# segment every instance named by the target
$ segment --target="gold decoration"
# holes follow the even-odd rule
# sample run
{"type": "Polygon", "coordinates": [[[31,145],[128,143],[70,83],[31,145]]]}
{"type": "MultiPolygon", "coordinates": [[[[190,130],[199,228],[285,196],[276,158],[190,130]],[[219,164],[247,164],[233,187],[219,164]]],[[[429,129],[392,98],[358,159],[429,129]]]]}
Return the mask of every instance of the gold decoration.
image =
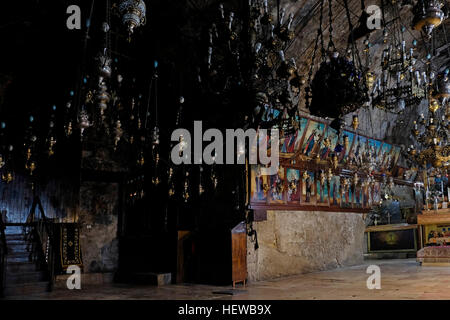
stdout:
{"type": "Polygon", "coordinates": [[[357,115],[354,115],[353,118],[352,123],[352,127],[354,130],[358,130],[357,129],[359,125],[359,119],[357,115]]]}
{"type": "Polygon", "coordinates": [[[14,178],[12,173],[10,172],[6,172],[8,173],[3,173],[2,176],[2,181],[6,183],[7,184],[13,181],[14,178]]]}
{"type": "Polygon", "coordinates": [[[430,100],[429,106],[429,110],[433,113],[435,113],[439,108],[440,107],[436,99],[432,98],[430,100]]]}

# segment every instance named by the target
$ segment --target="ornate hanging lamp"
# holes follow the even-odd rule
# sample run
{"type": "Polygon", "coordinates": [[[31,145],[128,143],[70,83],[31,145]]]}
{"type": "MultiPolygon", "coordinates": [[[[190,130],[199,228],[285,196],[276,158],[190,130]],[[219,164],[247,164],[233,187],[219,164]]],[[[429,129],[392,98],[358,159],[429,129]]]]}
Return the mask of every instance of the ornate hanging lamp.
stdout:
{"type": "Polygon", "coordinates": [[[121,16],[122,23],[126,26],[129,34],[128,40],[131,41],[131,36],[137,27],[145,25],[146,21],[146,6],[144,0],[122,0],[119,5],[118,9],[121,16]]]}
{"type": "Polygon", "coordinates": [[[427,116],[421,114],[418,120],[414,121],[414,126],[412,130],[416,145],[410,145],[407,151],[412,160],[428,169],[429,166],[445,172],[450,164],[450,147],[449,143],[450,133],[450,114],[446,102],[442,104],[430,94],[429,99],[428,112],[427,116]]]}
{"type": "Polygon", "coordinates": [[[433,93],[433,97],[437,99],[443,98],[442,99],[447,101],[450,97],[450,85],[449,74],[449,70],[448,67],[445,71],[437,76],[436,83],[433,93]]]}
{"type": "MultiPolygon", "coordinates": [[[[321,6],[320,21],[315,44],[309,75],[309,80],[312,77],[314,62],[320,39],[321,47],[321,54],[322,62],[313,79],[308,81],[310,85],[306,90],[306,104],[309,108],[312,114],[317,116],[335,118],[331,125],[335,129],[340,130],[341,126],[340,120],[343,116],[360,108],[368,99],[367,91],[365,83],[365,77],[363,73],[360,59],[358,49],[353,40],[350,44],[351,48],[349,51],[351,57],[341,57],[335,47],[332,38],[332,21],[331,0],[329,0],[330,40],[327,48],[324,47],[322,27],[324,0],[321,0],[321,6]]],[[[351,33],[353,29],[352,23],[349,18],[349,28],[351,33]]],[[[345,0],[344,3],[349,17],[348,4],[345,0]]]]}
{"type": "Polygon", "coordinates": [[[416,4],[413,9],[414,16],[413,21],[413,26],[415,30],[421,30],[427,34],[430,38],[434,29],[440,25],[447,17],[443,10],[444,2],[440,0],[419,0],[416,4]]]}

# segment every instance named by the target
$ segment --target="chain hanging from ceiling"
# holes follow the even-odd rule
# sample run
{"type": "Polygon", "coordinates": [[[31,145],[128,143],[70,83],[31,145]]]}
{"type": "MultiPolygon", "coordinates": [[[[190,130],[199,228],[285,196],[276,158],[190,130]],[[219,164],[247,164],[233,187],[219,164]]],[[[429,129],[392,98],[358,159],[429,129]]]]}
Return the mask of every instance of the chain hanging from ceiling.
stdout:
{"type": "Polygon", "coordinates": [[[238,87],[245,88],[253,98],[253,108],[246,117],[256,126],[268,127],[279,127],[285,133],[295,130],[297,105],[294,101],[299,99],[300,88],[304,82],[303,78],[299,75],[296,63],[293,58],[289,59],[285,56],[285,49],[294,36],[293,16],[292,12],[288,17],[284,8],[279,9],[278,20],[274,20],[267,0],[250,0],[246,10],[240,17],[233,12],[227,13],[222,3],[219,7],[219,13],[218,20],[210,26],[209,33],[207,59],[207,75],[208,81],[204,81],[213,92],[225,96],[238,87]]]}
{"type": "MultiPolygon", "coordinates": [[[[306,107],[310,110],[311,114],[322,117],[327,117],[336,119],[331,123],[331,127],[340,130],[342,126],[341,120],[343,116],[359,109],[368,99],[364,69],[362,65],[358,49],[353,38],[349,42],[346,55],[342,56],[333,44],[332,11],[332,1],[328,0],[329,10],[329,43],[327,48],[325,48],[323,36],[323,18],[324,0],[320,2],[320,12],[319,25],[312,58],[310,70],[308,76],[308,87],[305,88],[306,107]],[[319,68],[312,78],[318,48],[320,39],[320,55],[321,63],[319,68]]],[[[353,35],[353,26],[350,17],[347,0],[344,4],[348,18],[349,30],[350,34],[353,35]]]]}

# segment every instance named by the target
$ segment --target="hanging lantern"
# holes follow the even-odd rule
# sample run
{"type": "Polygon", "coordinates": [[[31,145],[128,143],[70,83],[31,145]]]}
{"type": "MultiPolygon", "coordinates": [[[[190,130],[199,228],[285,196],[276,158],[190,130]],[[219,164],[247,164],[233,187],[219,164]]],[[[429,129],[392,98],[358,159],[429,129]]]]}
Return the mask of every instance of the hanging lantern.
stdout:
{"type": "Polygon", "coordinates": [[[100,113],[103,119],[104,116],[104,113],[107,108],[107,104],[108,104],[111,98],[111,96],[107,91],[107,87],[105,82],[103,81],[99,83],[99,90],[96,96],[97,102],[98,100],[98,105],[100,109],[100,113]]]}
{"type": "Polygon", "coordinates": [[[114,139],[114,150],[116,150],[119,142],[123,134],[123,130],[122,128],[121,121],[119,120],[116,121],[116,126],[114,130],[115,134],[114,139]]]}
{"type": "Polygon", "coordinates": [[[445,14],[441,8],[443,7],[443,3],[439,0],[422,0],[417,2],[417,3],[413,10],[414,11],[413,26],[415,30],[422,30],[429,36],[431,36],[432,31],[442,23],[445,18],[445,14]]]}
{"type": "Polygon", "coordinates": [[[80,111],[79,118],[79,123],[81,134],[82,137],[84,133],[84,130],[88,128],[90,125],[89,116],[87,112],[84,109],[80,111]]]}
{"type": "Polygon", "coordinates": [[[14,176],[13,176],[12,172],[5,172],[4,174],[3,172],[1,177],[3,182],[7,184],[13,181],[14,180],[14,176]]]}
{"type": "Polygon", "coordinates": [[[99,62],[99,66],[98,67],[100,76],[107,79],[111,77],[112,71],[111,65],[112,61],[112,60],[107,54],[107,50],[105,47],[103,54],[101,54],[98,58],[99,62]]]}
{"type": "Polygon", "coordinates": [[[450,96],[450,81],[448,77],[449,69],[446,69],[444,73],[438,76],[436,82],[436,89],[434,92],[433,97],[436,98],[449,98],[450,96]]]}
{"type": "Polygon", "coordinates": [[[184,184],[183,194],[182,196],[184,200],[184,202],[188,202],[189,198],[190,198],[189,189],[189,172],[186,172],[186,174],[184,184]]]}
{"type": "Polygon", "coordinates": [[[56,143],[56,140],[53,136],[49,138],[48,145],[48,155],[50,156],[54,155],[54,147],[56,143]]]}
{"type": "Polygon", "coordinates": [[[359,120],[357,115],[354,115],[353,118],[352,123],[352,127],[354,130],[358,130],[357,129],[359,125],[359,120]]]}
{"type": "Polygon", "coordinates": [[[331,57],[330,61],[322,63],[311,84],[312,102],[309,108],[312,114],[316,116],[335,118],[339,118],[346,114],[358,110],[368,99],[363,76],[360,70],[357,69],[353,62],[341,57],[331,57]]]}
{"type": "Polygon", "coordinates": [[[119,6],[119,11],[121,15],[122,22],[127,28],[130,38],[135,28],[146,24],[146,6],[143,0],[122,0],[119,6]]]}
{"type": "Polygon", "coordinates": [[[169,197],[171,197],[175,195],[175,187],[174,183],[173,178],[174,171],[172,167],[169,167],[168,176],[168,184],[169,188],[168,193],[169,197]]]}
{"type": "Polygon", "coordinates": [[[159,154],[158,152],[155,152],[154,159],[154,174],[152,178],[152,181],[153,185],[158,186],[161,181],[159,177],[158,170],[159,163],[160,159],[159,154]]]}
{"type": "Polygon", "coordinates": [[[204,168],[200,167],[199,180],[199,195],[202,195],[204,192],[205,191],[202,183],[202,175],[203,169],[204,168]]]}

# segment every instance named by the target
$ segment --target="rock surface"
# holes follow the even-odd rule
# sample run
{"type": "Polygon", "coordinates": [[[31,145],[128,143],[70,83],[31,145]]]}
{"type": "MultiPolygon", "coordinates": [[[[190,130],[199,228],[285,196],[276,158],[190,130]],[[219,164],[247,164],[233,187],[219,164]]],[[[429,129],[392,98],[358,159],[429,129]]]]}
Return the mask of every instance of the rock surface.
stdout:
{"type": "Polygon", "coordinates": [[[247,257],[248,279],[254,281],[270,279],[285,276],[317,271],[359,264],[363,262],[364,231],[365,227],[362,215],[353,213],[308,211],[267,211],[267,221],[253,223],[254,228],[257,232],[259,249],[255,250],[253,242],[248,237],[248,253],[247,257]]]}
{"type": "Polygon", "coordinates": [[[114,272],[118,264],[118,242],[117,238],[118,200],[118,183],[89,182],[83,182],[80,191],[80,209],[79,222],[82,229],[80,238],[81,242],[83,261],[85,268],[84,272],[114,272]]]}

